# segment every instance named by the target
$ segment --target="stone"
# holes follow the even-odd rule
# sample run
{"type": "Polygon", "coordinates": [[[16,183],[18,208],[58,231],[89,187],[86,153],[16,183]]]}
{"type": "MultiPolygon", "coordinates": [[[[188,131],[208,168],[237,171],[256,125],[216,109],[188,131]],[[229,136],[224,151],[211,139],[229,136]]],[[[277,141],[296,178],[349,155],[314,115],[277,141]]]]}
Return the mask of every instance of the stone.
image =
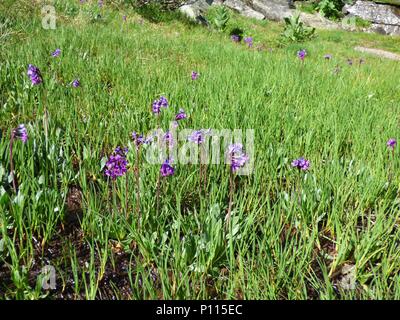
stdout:
{"type": "Polygon", "coordinates": [[[400,0],[374,0],[375,3],[389,4],[390,5],[400,6],[400,0]]]}
{"type": "Polygon", "coordinates": [[[303,12],[300,12],[300,19],[304,24],[304,25],[312,27],[319,29],[339,29],[342,27],[337,23],[332,21],[320,15],[319,13],[315,14],[311,14],[303,12]]]}
{"type": "Polygon", "coordinates": [[[237,12],[243,16],[254,19],[259,20],[264,20],[265,16],[261,13],[256,11],[247,5],[242,1],[238,0],[225,0],[223,3],[225,6],[237,12]]]}
{"type": "Polygon", "coordinates": [[[211,0],[190,0],[192,1],[187,1],[183,6],[179,7],[180,12],[181,12],[188,17],[200,23],[204,23],[205,19],[203,15],[207,11],[210,6],[215,1],[211,0]]]}
{"type": "Polygon", "coordinates": [[[289,8],[289,2],[286,0],[252,0],[252,6],[254,10],[261,13],[268,19],[276,21],[282,21],[285,17],[289,17],[293,15],[294,10],[289,8]]]}
{"type": "Polygon", "coordinates": [[[355,50],[360,52],[367,53],[381,57],[392,60],[399,61],[400,61],[400,55],[392,52],[386,51],[381,49],[369,48],[357,46],[357,47],[354,48],[355,50]]]}
{"type": "Polygon", "coordinates": [[[370,1],[362,1],[358,0],[354,5],[350,6],[345,6],[344,11],[349,14],[363,19],[372,23],[370,30],[384,34],[389,34],[391,35],[396,34],[400,35],[400,9],[394,6],[382,4],[378,4],[374,2],[370,1]]]}

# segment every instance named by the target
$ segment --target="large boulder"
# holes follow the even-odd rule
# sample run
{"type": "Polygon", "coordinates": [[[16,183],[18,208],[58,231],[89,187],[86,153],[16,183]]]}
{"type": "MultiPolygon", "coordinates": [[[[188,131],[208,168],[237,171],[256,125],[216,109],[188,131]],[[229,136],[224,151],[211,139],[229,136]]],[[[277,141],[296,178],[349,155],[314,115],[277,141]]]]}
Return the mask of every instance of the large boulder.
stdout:
{"type": "Polygon", "coordinates": [[[238,0],[225,0],[223,3],[225,6],[234,10],[240,14],[246,17],[258,20],[264,20],[265,18],[264,14],[261,13],[253,9],[244,3],[244,1],[238,0]]]}
{"type": "Polygon", "coordinates": [[[190,0],[185,2],[186,3],[182,6],[178,8],[183,14],[192,19],[200,23],[202,23],[206,24],[206,21],[204,17],[204,14],[213,3],[215,1],[211,0],[190,0]]]}
{"type": "Polygon", "coordinates": [[[266,18],[271,20],[280,21],[285,18],[293,15],[293,10],[289,8],[289,2],[286,0],[251,0],[253,9],[257,11],[262,13],[266,18]]]}
{"type": "Polygon", "coordinates": [[[400,0],[374,0],[374,2],[378,3],[387,4],[391,5],[400,6],[400,0]]]}
{"type": "Polygon", "coordinates": [[[345,6],[344,11],[352,16],[355,16],[371,22],[371,30],[377,32],[384,34],[388,34],[393,35],[393,34],[400,35],[400,9],[394,6],[382,4],[378,4],[374,2],[370,1],[362,1],[358,0],[354,5],[350,6],[345,6]]]}
{"type": "Polygon", "coordinates": [[[265,19],[265,16],[261,13],[253,9],[249,6],[244,3],[244,1],[238,0],[190,0],[185,2],[185,4],[179,8],[180,11],[192,19],[200,21],[204,21],[203,17],[205,13],[211,5],[217,5],[222,4],[231,9],[246,17],[261,20],[265,19]]]}

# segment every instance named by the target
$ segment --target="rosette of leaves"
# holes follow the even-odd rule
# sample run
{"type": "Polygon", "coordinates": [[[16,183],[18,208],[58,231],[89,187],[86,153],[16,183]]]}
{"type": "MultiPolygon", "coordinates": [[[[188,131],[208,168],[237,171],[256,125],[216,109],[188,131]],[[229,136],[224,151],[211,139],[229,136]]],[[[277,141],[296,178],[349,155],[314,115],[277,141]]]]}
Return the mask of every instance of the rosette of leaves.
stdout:
{"type": "Polygon", "coordinates": [[[215,16],[213,20],[213,24],[215,28],[219,31],[225,31],[228,23],[230,19],[230,17],[228,9],[225,6],[219,5],[215,11],[215,16]]]}
{"type": "Polygon", "coordinates": [[[284,17],[285,25],[284,30],[281,36],[283,42],[300,42],[304,41],[309,40],[315,37],[315,28],[310,27],[306,27],[300,19],[299,14],[291,17],[284,17]]]}

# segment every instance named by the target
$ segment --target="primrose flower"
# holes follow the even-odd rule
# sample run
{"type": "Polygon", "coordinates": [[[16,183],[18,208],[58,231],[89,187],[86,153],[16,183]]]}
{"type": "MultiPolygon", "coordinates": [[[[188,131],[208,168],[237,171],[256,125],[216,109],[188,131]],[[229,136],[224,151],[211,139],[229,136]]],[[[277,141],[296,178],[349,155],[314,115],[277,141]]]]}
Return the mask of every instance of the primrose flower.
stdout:
{"type": "Polygon", "coordinates": [[[387,143],[387,147],[394,149],[395,145],[396,147],[397,141],[393,138],[392,138],[388,140],[387,143]]]}
{"type": "Polygon", "coordinates": [[[21,124],[16,128],[14,129],[12,133],[14,139],[15,138],[20,139],[23,143],[27,143],[26,142],[28,138],[28,135],[27,130],[24,125],[25,124],[21,124]]]}
{"type": "Polygon", "coordinates": [[[304,60],[307,55],[307,53],[305,49],[303,49],[297,52],[297,56],[301,61],[305,61],[304,60]]]}
{"type": "Polygon", "coordinates": [[[244,41],[248,46],[250,49],[253,45],[253,38],[251,37],[246,37],[244,40],[244,41]]]}
{"type": "Polygon", "coordinates": [[[61,49],[57,48],[51,55],[54,57],[58,57],[61,53],[61,49]]]}
{"type": "Polygon", "coordinates": [[[169,159],[168,159],[161,165],[160,172],[163,177],[165,177],[174,175],[174,169],[170,164],[172,161],[169,159]]]}
{"type": "Polygon", "coordinates": [[[121,149],[119,146],[109,158],[106,164],[106,166],[105,175],[109,177],[113,180],[117,179],[117,177],[123,176],[127,172],[127,168],[128,162],[126,158],[126,149],[121,149]]]}
{"type": "Polygon", "coordinates": [[[231,170],[233,172],[235,172],[241,168],[244,167],[247,162],[248,162],[249,158],[243,151],[243,145],[238,143],[239,144],[233,144],[229,145],[228,150],[228,155],[230,160],[231,170]]]}
{"type": "Polygon", "coordinates": [[[31,81],[33,85],[37,85],[43,82],[43,81],[40,70],[35,66],[31,64],[29,64],[28,67],[27,75],[29,76],[31,81]]]}
{"type": "Polygon", "coordinates": [[[175,120],[177,121],[182,120],[187,118],[187,116],[183,109],[180,109],[179,113],[175,116],[175,120]]]}
{"type": "Polygon", "coordinates": [[[307,171],[309,169],[310,165],[310,164],[309,160],[305,159],[302,157],[297,159],[296,159],[292,161],[291,165],[296,168],[300,170],[307,171]]]}

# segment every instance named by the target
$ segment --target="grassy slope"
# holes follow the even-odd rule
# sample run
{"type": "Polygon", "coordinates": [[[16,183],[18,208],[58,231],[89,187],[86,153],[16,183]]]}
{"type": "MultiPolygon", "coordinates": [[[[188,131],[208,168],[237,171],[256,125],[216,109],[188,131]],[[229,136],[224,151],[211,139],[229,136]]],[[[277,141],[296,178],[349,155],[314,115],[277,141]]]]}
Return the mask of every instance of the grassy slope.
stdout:
{"type": "MultiPolygon", "coordinates": [[[[399,118],[397,112],[399,97],[399,63],[361,55],[351,49],[356,45],[367,45],[399,51],[398,39],[366,34],[320,31],[315,41],[276,48],[276,40],[282,28],[280,24],[251,22],[236,16],[231,26],[240,26],[259,43],[272,50],[257,51],[232,43],[227,36],[177,22],[163,24],[139,23],[139,17],[129,10],[119,12],[105,9],[106,22],[90,24],[86,15],[60,18],[55,31],[42,30],[39,20],[25,21],[17,19],[21,31],[10,38],[0,52],[1,128],[4,134],[0,144],[0,174],[9,166],[7,136],[11,127],[23,122],[29,125],[30,140],[27,145],[16,144],[15,160],[21,185],[20,196],[12,203],[7,195],[0,196],[1,235],[5,250],[0,255],[4,262],[0,274],[5,280],[0,292],[9,297],[39,297],[39,290],[34,289],[35,277],[23,270],[37,272],[39,256],[49,257],[48,247],[58,249],[50,262],[57,268],[58,289],[49,296],[60,297],[60,287],[66,285],[64,297],[177,298],[338,298],[335,287],[342,265],[356,265],[357,289],[340,292],[341,298],[400,298],[399,274],[400,268],[398,190],[400,180],[396,169],[389,184],[389,153],[385,145],[388,138],[399,137],[399,118]],[[154,205],[154,190],[158,167],[143,162],[141,173],[143,222],[140,231],[135,222],[126,221],[123,210],[112,202],[125,203],[125,179],[119,180],[114,201],[100,171],[100,159],[118,145],[126,145],[132,130],[147,132],[157,126],[150,110],[151,102],[161,94],[166,95],[172,104],[162,119],[164,130],[179,108],[184,108],[190,116],[183,126],[190,128],[255,128],[256,165],[254,175],[239,178],[234,208],[239,232],[233,240],[226,238],[222,225],[227,206],[228,186],[227,168],[210,165],[208,173],[208,197],[199,197],[197,187],[198,166],[178,166],[175,176],[163,185],[162,212],[157,216],[154,205]],[[80,186],[83,197],[83,220],[77,232],[60,231],[60,220],[68,214],[64,203],[71,185],[80,186]],[[311,171],[302,179],[302,204],[289,196],[299,178],[290,167],[291,159],[305,155],[311,162],[311,171]],[[28,62],[40,66],[48,88],[31,88],[25,74],[28,62]],[[46,93],[50,117],[50,151],[46,151],[42,129],[43,98],[46,93]],[[296,51],[305,47],[309,54],[303,67],[296,58],[296,51]],[[63,49],[60,59],[51,59],[48,54],[56,48],[63,49]],[[68,85],[75,78],[81,79],[82,87],[75,90],[68,85]],[[201,77],[195,83],[190,80],[191,70],[200,71],[201,77]],[[331,62],[323,59],[325,52],[333,55],[331,62]],[[122,23],[122,13],[128,13],[128,23],[122,23]],[[341,66],[341,73],[333,75],[336,64],[341,66]],[[346,65],[347,58],[354,58],[354,66],[346,65]],[[358,65],[358,58],[365,58],[366,64],[358,65]],[[91,276],[81,277],[85,270],[91,276]]],[[[128,203],[134,208],[135,194],[128,191],[128,203]]],[[[128,188],[134,185],[134,175],[130,173],[128,188]]]]}

